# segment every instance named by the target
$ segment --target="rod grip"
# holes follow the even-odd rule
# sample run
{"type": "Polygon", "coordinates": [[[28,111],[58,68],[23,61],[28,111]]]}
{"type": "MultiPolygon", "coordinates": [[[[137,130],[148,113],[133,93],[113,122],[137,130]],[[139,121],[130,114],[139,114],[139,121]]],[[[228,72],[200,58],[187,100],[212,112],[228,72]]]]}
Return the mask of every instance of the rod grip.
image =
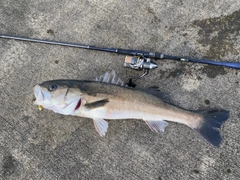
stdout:
{"type": "Polygon", "coordinates": [[[133,56],[143,56],[149,58],[147,57],[151,57],[150,53],[151,55],[151,53],[143,51],[137,50],[131,50],[121,49],[117,49],[116,53],[121,54],[133,56]]]}
{"type": "Polygon", "coordinates": [[[136,56],[137,54],[135,51],[123,49],[117,49],[116,53],[120,54],[129,55],[136,56]]]}
{"type": "Polygon", "coordinates": [[[164,57],[165,55],[161,53],[155,52],[155,57],[153,58],[158,59],[164,59],[164,57]]]}

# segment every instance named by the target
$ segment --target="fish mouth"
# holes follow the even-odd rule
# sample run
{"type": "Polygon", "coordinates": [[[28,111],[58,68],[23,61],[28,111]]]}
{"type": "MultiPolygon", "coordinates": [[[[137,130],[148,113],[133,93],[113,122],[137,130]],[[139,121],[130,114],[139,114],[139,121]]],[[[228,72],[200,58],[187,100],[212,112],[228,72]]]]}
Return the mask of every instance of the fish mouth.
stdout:
{"type": "Polygon", "coordinates": [[[37,105],[40,105],[37,103],[44,101],[44,95],[39,85],[35,85],[37,86],[34,86],[34,96],[32,100],[33,103],[37,105]]]}
{"type": "Polygon", "coordinates": [[[81,105],[81,98],[80,98],[75,108],[75,111],[79,109],[81,105]]]}

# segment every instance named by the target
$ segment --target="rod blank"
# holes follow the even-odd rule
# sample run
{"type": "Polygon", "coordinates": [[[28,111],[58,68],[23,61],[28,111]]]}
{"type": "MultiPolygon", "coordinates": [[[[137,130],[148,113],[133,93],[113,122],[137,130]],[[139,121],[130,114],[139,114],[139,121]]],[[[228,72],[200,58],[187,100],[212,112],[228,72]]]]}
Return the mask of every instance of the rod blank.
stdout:
{"type": "Polygon", "coordinates": [[[69,43],[65,42],[54,41],[48,40],[44,40],[32,38],[13,36],[0,34],[0,38],[11,39],[24,41],[42,43],[48,44],[65,46],[70,47],[80,48],[93,50],[102,51],[113,53],[128,55],[135,56],[140,56],[148,58],[153,58],[157,60],[160,59],[168,59],[172,60],[185,61],[189,62],[207,64],[221,66],[238,69],[240,69],[240,63],[238,62],[224,62],[216,61],[205,59],[198,59],[185,57],[175,56],[166,55],[161,53],[155,52],[148,52],[136,50],[119,49],[111,48],[104,48],[93,46],[86,45],[82,44],[69,43]]]}

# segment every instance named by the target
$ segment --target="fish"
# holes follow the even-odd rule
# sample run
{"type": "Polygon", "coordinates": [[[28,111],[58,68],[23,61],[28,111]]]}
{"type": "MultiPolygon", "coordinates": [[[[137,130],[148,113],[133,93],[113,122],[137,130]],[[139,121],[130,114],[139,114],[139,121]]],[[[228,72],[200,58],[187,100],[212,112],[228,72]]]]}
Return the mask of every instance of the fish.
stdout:
{"type": "Polygon", "coordinates": [[[220,109],[208,110],[200,110],[196,111],[188,110],[178,107],[166,102],[160,98],[156,90],[149,91],[145,89],[127,87],[123,81],[116,75],[115,70],[104,74],[94,80],[79,80],[63,79],[46,81],[42,83],[35,85],[33,89],[35,97],[34,105],[38,105],[39,109],[47,109],[59,114],[77,116],[93,119],[94,127],[100,136],[105,136],[108,128],[108,122],[105,120],[130,119],[137,119],[145,121],[149,128],[156,133],[162,134],[170,122],[175,122],[183,124],[194,130],[198,133],[208,142],[214,146],[219,147],[222,140],[220,132],[221,126],[229,117],[229,111],[220,109]]]}

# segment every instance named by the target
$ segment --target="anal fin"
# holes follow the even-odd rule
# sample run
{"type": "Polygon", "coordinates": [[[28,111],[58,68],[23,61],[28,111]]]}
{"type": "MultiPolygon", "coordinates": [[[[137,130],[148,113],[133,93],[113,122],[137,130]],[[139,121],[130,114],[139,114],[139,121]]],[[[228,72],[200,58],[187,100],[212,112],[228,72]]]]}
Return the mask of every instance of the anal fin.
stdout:
{"type": "Polygon", "coordinates": [[[146,123],[152,131],[156,132],[160,134],[161,134],[163,133],[165,128],[167,127],[168,123],[168,122],[161,120],[145,120],[146,123]]]}
{"type": "Polygon", "coordinates": [[[101,136],[105,136],[106,133],[108,128],[108,122],[107,122],[103,119],[93,119],[94,121],[94,126],[96,130],[99,134],[101,136]]]}

